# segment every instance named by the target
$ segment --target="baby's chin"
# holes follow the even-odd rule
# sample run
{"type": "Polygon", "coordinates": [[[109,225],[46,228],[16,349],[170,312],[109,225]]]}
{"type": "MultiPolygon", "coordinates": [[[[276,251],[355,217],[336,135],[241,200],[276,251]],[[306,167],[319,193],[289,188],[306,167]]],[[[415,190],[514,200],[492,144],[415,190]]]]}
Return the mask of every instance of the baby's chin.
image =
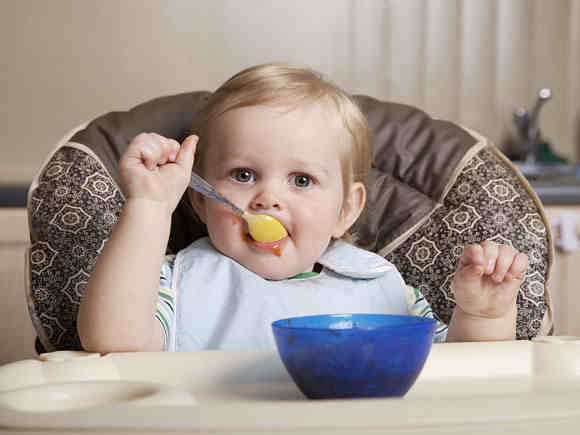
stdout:
{"type": "Polygon", "coordinates": [[[278,281],[288,279],[301,273],[305,271],[303,270],[299,271],[289,270],[285,268],[278,267],[258,266],[248,265],[242,263],[243,266],[265,279],[273,281],[278,281]]]}
{"type": "Polygon", "coordinates": [[[271,254],[272,258],[265,256],[264,261],[249,261],[245,258],[235,259],[243,266],[266,280],[277,281],[288,279],[306,271],[310,271],[313,270],[313,265],[303,264],[292,264],[286,259],[275,256],[271,254]]]}
{"type": "Polygon", "coordinates": [[[218,251],[232,259],[247,269],[267,280],[278,281],[288,279],[304,272],[313,270],[314,264],[310,264],[306,261],[293,261],[293,255],[287,247],[282,246],[280,256],[266,250],[258,250],[260,256],[251,255],[247,252],[245,247],[241,251],[222,249],[212,240],[212,242],[218,251]]]}

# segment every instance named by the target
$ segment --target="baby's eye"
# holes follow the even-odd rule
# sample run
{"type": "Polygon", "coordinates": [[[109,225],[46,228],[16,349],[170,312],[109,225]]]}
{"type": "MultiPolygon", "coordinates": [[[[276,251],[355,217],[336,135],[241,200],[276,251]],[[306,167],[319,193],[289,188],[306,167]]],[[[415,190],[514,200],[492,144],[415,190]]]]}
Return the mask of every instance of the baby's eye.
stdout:
{"type": "Polygon", "coordinates": [[[236,168],[238,169],[234,169],[231,173],[231,177],[237,181],[243,183],[252,183],[255,181],[255,177],[253,171],[249,169],[245,168],[236,168]]]}
{"type": "Polygon", "coordinates": [[[291,181],[295,186],[303,188],[308,187],[312,185],[313,181],[308,175],[302,174],[298,174],[291,176],[291,181]]]}

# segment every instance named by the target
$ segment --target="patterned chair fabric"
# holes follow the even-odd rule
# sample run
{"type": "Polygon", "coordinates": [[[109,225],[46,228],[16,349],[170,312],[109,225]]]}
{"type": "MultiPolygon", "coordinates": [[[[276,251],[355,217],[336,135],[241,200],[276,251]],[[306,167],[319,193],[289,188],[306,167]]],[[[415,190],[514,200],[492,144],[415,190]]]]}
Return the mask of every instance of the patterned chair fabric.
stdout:
{"type": "MultiPolygon", "coordinates": [[[[529,255],[530,266],[518,295],[517,338],[524,339],[551,333],[553,323],[548,280],[553,256],[551,235],[541,204],[529,185],[505,157],[483,137],[449,122],[435,120],[413,107],[383,102],[364,96],[355,96],[373,131],[373,168],[369,177],[369,206],[356,225],[359,246],[380,253],[397,266],[408,283],[420,289],[429,301],[438,317],[448,323],[454,306],[450,283],[463,245],[488,239],[510,244],[529,255]]],[[[27,258],[27,300],[32,321],[38,335],[37,351],[82,349],[76,330],[76,315],[93,266],[119,216],[124,200],[117,173],[119,157],[133,137],[143,131],[151,131],[182,141],[188,134],[192,118],[209,94],[205,92],[191,92],[152,100],[125,112],[111,112],[65,136],[43,166],[29,189],[28,210],[31,243],[27,258]]],[[[183,198],[173,216],[168,252],[175,253],[206,233],[205,228],[193,219],[194,211],[183,198]]]]}
{"type": "Polygon", "coordinates": [[[550,247],[551,243],[544,216],[535,199],[526,188],[526,183],[521,180],[495,149],[487,147],[480,150],[462,170],[440,206],[401,244],[393,243],[378,251],[397,266],[408,283],[418,288],[425,293],[434,310],[444,322],[449,323],[455,302],[450,287],[456,265],[464,245],[489,239],[498,243],[508,244],[529,255],[529,267],[517,298],[518,310],[516,329],[518,339],[530,339],[538,335],[546,335],[552,332],[550,297],[547,286],[547,279],[551,257],[550,247]]]}

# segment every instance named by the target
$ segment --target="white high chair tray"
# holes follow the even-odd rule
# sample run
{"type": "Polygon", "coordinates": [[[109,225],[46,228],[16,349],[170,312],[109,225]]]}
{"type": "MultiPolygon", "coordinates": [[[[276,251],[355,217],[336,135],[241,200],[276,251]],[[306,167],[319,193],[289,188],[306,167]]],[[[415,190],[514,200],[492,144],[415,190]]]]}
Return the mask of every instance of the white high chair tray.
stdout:
{"type": "Polygon", "coordinates": [[[407,395],[400,399],[307,400],[299,391],[286,372],[275,351],[210,351],[186,353],[143,353],[106,355],[59,352],[42,355],[40,359],[15,362],[0,367],[0,432],[25,434],[66,433],[206,433],[218,434],[286,432],[305,434],[424,433],[455,431],[474,434],[500,430],[509,434],[548,431],[560,434],[577,433],[580,422],[580,343],[554,339],[552,343],[526,342],[435,344],[420,377],[407,395]]]}

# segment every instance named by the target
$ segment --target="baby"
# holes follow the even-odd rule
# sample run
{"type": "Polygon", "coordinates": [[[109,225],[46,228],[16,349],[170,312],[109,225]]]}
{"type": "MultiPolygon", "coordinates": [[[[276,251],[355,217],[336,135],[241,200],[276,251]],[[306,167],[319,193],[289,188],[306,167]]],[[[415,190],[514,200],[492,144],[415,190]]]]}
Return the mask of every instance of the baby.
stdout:
{"type": "MultiPolygon", "coordinates": [[[[349,231],[366,204],[365,180],[371,163],[371,136],[364,116],[345,93],[310,70],[278,64],[267,64],[244,70],[227,81],[212,96],[195,119],[193,133],[182,144],[154,133],[142,133],[133,139],[120,161],[121,184],[126,200],[118,222],[94,268],[78,313],[78,332],[85,350],[100,352],[260,348],[275,347],[269,323],[279,318],[313,314],[349,312],[434,315],[418,291],[407,287],[393,265],[380,256],[354,247],[349,231]],[[269,215],[279,220],[288,231],[278,256],[248,235],[247,224],[227,206],[206,198],[187,186],[193,168],[226,197],[249,213],[269,215]],[[173,211],[185,191],[200,220],[206,225],[209,236],[196,241],[175,256],[165,256],[173,211]]],[[[527,256],[506,245],[485,242],[464,247],[452,284],[456,305],[449,326],[439,323],[435,337],[437,341],[509,340],[515,338],[516,296],[527,267],[527,256]]]]}

